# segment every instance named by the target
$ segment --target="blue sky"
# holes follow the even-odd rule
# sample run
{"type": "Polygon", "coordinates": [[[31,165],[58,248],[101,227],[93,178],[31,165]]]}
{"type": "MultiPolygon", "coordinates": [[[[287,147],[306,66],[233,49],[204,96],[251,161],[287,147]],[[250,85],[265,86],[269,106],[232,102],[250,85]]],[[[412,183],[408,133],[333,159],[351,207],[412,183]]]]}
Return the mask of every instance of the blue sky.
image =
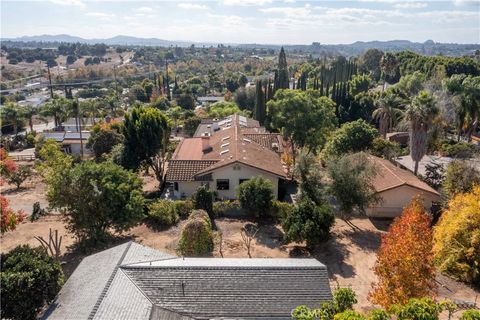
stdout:
{"type": "Polygon", "coordinates": [[[422,42],[431,39],[437,42],[480,43],[480,1],[461,0],[447,1],[421,1],[373,0],[339,1],[251,0],[187,1],[90,1],[86,0],[14,1],[1,0],[1,37],[48,34],[67,34],[88,38],[104,38],[119,35],[205,42],[293,44],[309,44],[314,41],[331,44],[359,41],[403,39],[422,42]]]}

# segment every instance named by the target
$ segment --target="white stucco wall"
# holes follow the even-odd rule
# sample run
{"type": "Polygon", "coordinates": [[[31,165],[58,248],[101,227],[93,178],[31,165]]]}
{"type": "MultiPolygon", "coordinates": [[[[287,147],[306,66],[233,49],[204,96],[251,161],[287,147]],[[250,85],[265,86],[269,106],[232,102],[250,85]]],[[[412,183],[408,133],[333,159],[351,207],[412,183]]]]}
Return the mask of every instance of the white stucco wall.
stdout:
{"type": "Polygon", "coordinates": [[[382,201],[374,205],[367,209],[367,215],[371,217],[380,217],[391,218],[399,216],[402,212],[404,207],[408,205],[415,196],[420,195],[423,200],[423,204],[427,210],[430,210],[432,203],[440,200],[440,196],[406,185],[404,185],[399,187],[387,190],[380,193],[382,201]]]}
{"type": "MultiPolygon", "coordinates": [[[[79,143],[70,143],[70,150],[72,154],[81,154],[81,144],[79,143]]],[[[93,151],[90,149],[86,147],[86,141],[83,145],[83,147],[84,155],[88,155],[93,154],[93,151]]]]}
{"type": "MultiPolygon", "coordinates": [[[[234,170],[234,165],[231,165],[217,169],[212,174],[213,181],[209,182],[209,189],[216,191],[220,199],[236,199],[236,190],[239,185],[239,181],[242,179],[249,179],[255,176],[262,176],[268,179],[272,182],[274,189],[274,195],[276,199],[278,196],[278,186],[279,178],[272,174],[247,166],[238,163],[237,167],[240,170],[234,170]],[[217,190],[217,179],[229,179],[229,190],[217,190]]],[[[187,182],[178,182],[179,190],[174,193],[176,197],[180,197],[183,195],[187,197],[192,195],[203,182],[197,181],[189,181],[187,182]]]]}

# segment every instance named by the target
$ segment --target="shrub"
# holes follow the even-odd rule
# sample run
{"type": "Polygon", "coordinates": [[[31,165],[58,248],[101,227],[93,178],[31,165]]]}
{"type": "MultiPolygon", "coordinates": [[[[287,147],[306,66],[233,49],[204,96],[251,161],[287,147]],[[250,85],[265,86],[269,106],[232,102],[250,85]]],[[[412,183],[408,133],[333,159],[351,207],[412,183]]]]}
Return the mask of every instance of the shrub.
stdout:
{"type": "Polygon", "coordinates": [[[40,204],[38,201],[33,204],[33,208],[32,213],[30,217],[30,221],[32,222],[37,220],[42,216],[46,215],[46,210],[41,208],[40,204]]]}
{"type": "Polygon", "coordinates": [[[330,234],[330,230],[334,223],[334,216],[331,208],[328,204],[316,205],[311,199],[304,197],[288,216],[283,220],[282,225],[285,232],[285,237],[287,241],[306,241],[307,247],[311,247],[327,239],[330,234]]]}
{"type": "Polygon", "coordinates": [[[366,319],[363,315],[356,311],[350,310],[348,310],[341,313],[339,313],[334,316],[334,320],[364,320],[366,319]]]}
{"type": "Polygon", "coordinates": [[[170,200],[162,200],[160,199],[150,204],[148,207],[149,210],[148,215],[155,223],[166,226],[170,226],[176,224],[179,220],[179,215],[177,214],[176,207],[174,201],[170,200]]]}
{"type": "Polygon", "coordinates": [[[374,309],[370,311],[370,312],[367,319],[370,320],[390,320],[391,318],[390,316],[385,310],[381,309],[374,309]]]}
{"type": "Polygon", "coordinates": [[[400,145],[396,142],[394,142],[378,137],[374,139],[372,143],[371,152],[373,155],[387,159],[391,159],[401,154],[401,149],[400,145]]]}
{"type": "Polygon", "coordinates": [[[1,268],[0,276],[2,285],[0,289],[1,301],[1,318],[18,319],[36,319],[37,312],[46,304],[52,301],[61,288],[64,278],[61,266],[53,257],[48,256],[44,249],[39,247],[33,249],[27,245],[17,247],[6,254],[1,255],[1,268]]]}
{"type": "Polygon", "coordinates": [[[480,311],[478,310],[470,309],[472,310],[466,310],[462,315],[460,318],[460,320],[480,320],[480,311]]]}
{"type": "Polygon", "coordinates": [[[270,210],[270,216],[274,218],[277,218],[282,220],[284,219],[292,213],[295,207],[291,204],[289,203],[276,200],[275,199],[272,203],[270,210]]]}
{"type": "Polygon", "coordinates": [[[19,189],[20,189],[22,183],[28,178],[32,175],[32,171],[28,165],[20,165],[16,170],[11,172],[6,175],[6,179],[9,184],[14,184],[18,190],[19,189]]]}
{"type": "Polygon", "coordinates": [[[440,270],[462,281],[473,283],[480,284],[480,186],[476,186],[470,193],[459,194],[449,201],[448,205],[434,231],[434,243],[433,250],[435,257],[435,261],[440,270]]]}
{"type": "Polygon", "coordinates": [[[405,305],[396,305],[392,307],[393,312],[397,317],[398,320],[410,320],[414,319],[431,320],[438,320],[439,313],[442,311],[442,307],[430,298],[414,298],[409,300],[405,305]]]}
{"type": "Polygon", "coordinates": [[[15,211],[9,207],[9,202],[7,198],[0,194],[0,234],[4,234],[6,232],[15,230],[17,225],[23,221],[25,217],[25,213],[22,211],[15,211]]]}
{"type": "Polygon", "coordinates": [[[444,156],[456,158],[470,158],[475,154],[476,150],[475,146],[469,143],[463,142],[458,142],[451,140],[444,140],[441,145],[439,150],[442,154],[444,156]]]}
{"type": "Polygon", "coordinates": [[[256,217],[263,217],[268,215],[274,198],[273,193],[274,188],[270,180],[266,179],[261,176],[257,176],[252,178],[247,181],[243,182],[238,188],[237,192],[237,196],[240,202],[241,207],[247,211],[248,213],[253,215],[256,217]]]}
{"type": "Polygon", "coordinates": [[[182,219],[188,218],[189,213],[194,209],[194,205],[192,200],[176,200],[175,202],[174,200],[175,210],[178,216],[182,219]]]}
{"type": "Polygon", "coordinates": [[[238,201],[217,201],[213,203],[213,212],[215,217],[219,217],[224,216],[230,211],[241,208],[240,207],[240,205],[238,201]]]}
{"type": "Polygon", "coordinates": [[[445,180],[443,185],[448,197],[451,198],[460,193],[465,193],[470,191],[475,184],[480,184],[480,172],[472,165],[468,161],[456,160],[449,164],[446,171],[446,175],[445,180]]]}
{"type": "Polygon", "coordinates": [[[200,186],[202,187],[199,187],[194,195],[194,201],[195,209],[200,210],[205,210],[212,218],[213,214],[213,203],[215,195],[216,194],[212,191],[208,190],[205,186],[200,186]]]}
{"type": "Polygon", "coordinates": [[[194,210],[190,215],[182,231],[178,246],[178,252],[183,256],[203,256],[213,251],[213,235],[211,221],[207,213],[203,210],[194,210]]]}
{"type": "Polygon", "coordinates": [[[351,310],[352,309],[354,304],[358,303],[355,292],[352,289],[348,288],[339,288],[334,292],[333,297],[333,301],[336,307],[337,312],[343,312],[347,310],[351,310]]]}

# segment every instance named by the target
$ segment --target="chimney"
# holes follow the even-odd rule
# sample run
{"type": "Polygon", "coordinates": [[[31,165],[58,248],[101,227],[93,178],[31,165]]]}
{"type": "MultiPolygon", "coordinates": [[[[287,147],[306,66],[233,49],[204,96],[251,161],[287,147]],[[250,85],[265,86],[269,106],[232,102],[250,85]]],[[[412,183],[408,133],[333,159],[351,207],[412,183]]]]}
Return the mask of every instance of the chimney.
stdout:
{"type": "Polygon", "coordinates": [[[203,136],[201,137],[202,141],[202,151],[204,154],[208,153],[212,151],[212,148],[209,143],[209,137],[203,136]]]}

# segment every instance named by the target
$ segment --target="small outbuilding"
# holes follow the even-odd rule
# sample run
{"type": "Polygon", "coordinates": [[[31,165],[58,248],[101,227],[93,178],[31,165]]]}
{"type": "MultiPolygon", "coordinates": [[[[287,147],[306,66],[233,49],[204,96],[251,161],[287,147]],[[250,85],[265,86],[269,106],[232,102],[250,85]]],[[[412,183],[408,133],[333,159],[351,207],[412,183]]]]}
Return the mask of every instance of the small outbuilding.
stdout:
{"type": "Polygon", "coordinates": [[[440,195],[437,191],[421,180],[410,171],[399,168],[389,161],[377,157],[371,156],[370,158],[376,167],[377,171],[377,175],[374,179],[374,184],[377,194],[381,200],[367,209],[367,215],[371,217],[392,218],[399,216],[402,212],[404,207],[408,205],[414,197],[419,196],[422,198],[424,206],[429,211],[434,204],[440,202],[440,195]]]}

